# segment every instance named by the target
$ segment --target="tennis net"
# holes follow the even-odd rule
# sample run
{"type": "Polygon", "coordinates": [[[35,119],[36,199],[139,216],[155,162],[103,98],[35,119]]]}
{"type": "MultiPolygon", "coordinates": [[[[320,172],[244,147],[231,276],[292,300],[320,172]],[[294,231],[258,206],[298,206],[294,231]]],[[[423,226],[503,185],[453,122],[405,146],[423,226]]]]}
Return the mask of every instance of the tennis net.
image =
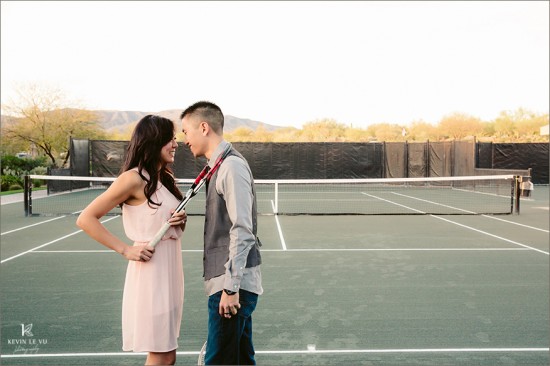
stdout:
{"type": "MultiPolygon", "coordinates": [[[[512,175],[416,178],[347,179],[295,180],[255,180],[258,214],[275,215],[389,215],[424,214],[459,215],[492,214],[511,214],[515,211],[519,213],[518,176],[512,175]]],[[[25,191],[25,214],[29,216],[34,215],[49,216],[77,214],[111,185],[115,178],[97,177],[56,176],[31,175],[26,178],[25,191]],[[37,183],[41,183],[40,188],[36,188],[37,183]]],[[[203,215],[205,204],[205,189],[202,189],[186,206],[187,213],[191,215],[203,215]]],[[[184,194],[194,181],[190,179],[178,179],[177,184],[184,194]]],[[[113,215],[121,214],[121,208],[116,207],[108,214],[113,215]]]]}

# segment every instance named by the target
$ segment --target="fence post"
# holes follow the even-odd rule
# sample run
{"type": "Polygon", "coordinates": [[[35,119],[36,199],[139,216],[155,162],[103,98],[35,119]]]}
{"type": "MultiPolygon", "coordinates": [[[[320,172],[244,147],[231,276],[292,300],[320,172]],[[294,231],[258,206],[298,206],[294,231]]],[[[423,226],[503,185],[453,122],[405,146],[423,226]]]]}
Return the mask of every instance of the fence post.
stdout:
{"type": "Polygon", "coordinates": [[[520,192],[521,176],[515,176],[515,180],[514,178],[515,183],[513,187],[515,200],[515,213],[519,215],[520,213],[520,192]]]}
{"type": "Polygon", "coordinates": [[[408,141],[405,141],[404,150],[405,169],[405,178],[408,178],[409,176],[409,154],[408,141]]]}
{"type": "Polygon", "coordinates": [[[425,177],[430,177],[430,152],[431,154],[430,147],[430,143],[428,138],[425,145],[425,160],[426,158],[425,166],[426,168],[425,177]]]}

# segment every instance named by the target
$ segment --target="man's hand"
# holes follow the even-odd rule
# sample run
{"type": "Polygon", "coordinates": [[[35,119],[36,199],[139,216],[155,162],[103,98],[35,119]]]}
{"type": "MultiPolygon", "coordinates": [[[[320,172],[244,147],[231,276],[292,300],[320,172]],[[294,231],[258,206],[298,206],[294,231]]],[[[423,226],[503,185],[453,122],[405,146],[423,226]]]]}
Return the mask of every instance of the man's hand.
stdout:
{"type": "Polygon", "coordinates": [[[241,306],[239,302],[239,294],[238,292],[233,295],[227,295],[224,290],[222,292],[219,307],[219,312],[220,316],[230,319],[234,315],[236,315],[241,306]]]}

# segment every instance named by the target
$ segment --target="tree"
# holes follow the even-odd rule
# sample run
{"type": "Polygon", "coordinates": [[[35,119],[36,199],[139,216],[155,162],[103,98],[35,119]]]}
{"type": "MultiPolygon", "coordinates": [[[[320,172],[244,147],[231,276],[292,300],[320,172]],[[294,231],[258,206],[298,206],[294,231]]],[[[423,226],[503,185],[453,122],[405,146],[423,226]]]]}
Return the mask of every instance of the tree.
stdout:
{"type": "Polygon", "coordinates": [[[279,129],[278,129],[273,132],[273,142],[293,142],[298,140],[298,136],[300,132],[300,130],[294,127],[287,127],[279,129]]]}
{"type": "Polygon", "coordinates": [[[58,167],[58,158],[62,161],[61,166],[65,166],[69,158],[69,138],[83,138],[100,139],[106,137],[97,120],[97,116],[93,112],[83,109],[71,108],[62,91],[55,88],[34,84],[22,85],[16,89],[17,99],[2,106],[2,111],[13,117],[2,121],[2,133],[3,137],[17,141],[25,142],[29,146],[34,146],[49,158],[53,167],[58,167]]]}
{"type": "Polygon", "coordinates": [[[248,142],[253,141],[253,137],[254,133],[250,128],[243,126],[237,128],[230,133],[228,133],[224,134],[224,138],[225,138],[229,141],[233,142],[237,141],[244,142],[248,142]]]}
{"type": "Polygon", "coordinates": [[[455,139],[462,139],[469,136],[475,136],[479,134],[484,130],[480,119],[477,118],[464,113],[455,112],[443,117],[437,126],[442,135],[455,139]]]}
{"type": "Polygon", "coordinates": [[[330,142],[343,141],[345,134],[345,125],[341,124],[336,121],[332,119],[324,119],[306,123],[305,123],[302,129],[301,138],[306,142],[330,142]]]}
{"type": "Polygon", "coordinates": [[[254,133],[254,141],[259,142],[272,142],[273,136],[272,138],[272,134],[268,131],[266,129],[263,125],[259,125],[254,133]]]}
{"type": "Polygon", "coordinates": [[[368,133],[366,129],[365,129],[350,127],[345,130],[345,141],[350,142],[368,142],[371,137],[368,133]]]}
{"type": "Polygon", "coordinates": [[[504,139],[511,138],[514,134],[515,126],[514,119],[509,111],[502,111],[499,115],[494,122],[494,131],[497,138],[506,138],[504,139]]]}
{"type": "Polygon", "coordinates": [[[538,114],[523,108],[519,108],[514,111],[502,111],[494,121],[495,134],[501,139],[526,140],[528,141],[535,140],[540,137],[540,127],[548,124],[548,114],[538,114]]]}
{"type": "Polygon", "coordinates": [[[403,131],[403,127],[396,124],[384,123],[380,123],[369,126],[366,131],[372,136],[376,137],[376,140],[381,142],[384,141],[404,141],[405,139],[402,133],[403,131]]]}
{"type": "Polygon", "coordinates": [[[0,140],[1,154],[2,156],[9,155],[15,155],[21,152],[31,152],[35,146],[31,146],[28,142],[17,139],[9,138],[6,136],[4,127],[14,122],[14,117],[2,115],[1,118],[1,126],[0,140]]]}
{"type": "Polygon", "coordinates": [[[407,140],[418,141],[424,141],[433,140],[438,141],[440,138],[437,128],[431,124],[422,120],[412,122],[409,128],[405,128],[407,133],[406,138],[407,140]]]}

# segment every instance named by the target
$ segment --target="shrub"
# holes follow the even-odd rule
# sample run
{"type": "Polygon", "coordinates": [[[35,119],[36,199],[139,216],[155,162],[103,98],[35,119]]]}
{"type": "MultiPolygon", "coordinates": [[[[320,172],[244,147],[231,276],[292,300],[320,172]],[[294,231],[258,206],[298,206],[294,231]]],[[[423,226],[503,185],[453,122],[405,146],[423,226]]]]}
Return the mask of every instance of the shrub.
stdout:
{"type": "Polygon", "coordinates": [[[8,170],[13,172],[17,175],[21,176],[26,174],[36,168],[46,165],[46,157],[30,158],[19,158],[15,156],[11,155],[5,155],[1,157],[1,174],[7,175],[6,171],[8,170]]]}
{"type": "Polygon", "coordinates": [[[18,177],[13,175],[1,175],[0,180],[1,184],[1,189],[2,191],[6,191],[10,190],[12,186],[17,185],[18,185],[20,190],[23,185],[23,181],[18,177]]]}
{"type": "Polygon", "coordinates": [[[43,166],[39,166],[34,168],[28,173],[35,175],[47,175],[48,169],[47,167],[43,166]]]}
{"type": "MultiPolygon", "coordinates": [[[[48,168],[45,166],[46,162],[46,157],[40,157],[35,159],[29,158],[20,158],[10,155],[5,155],[1,157],[1,190],[4,191],[16,189],[21,189],[24,185],[23,181],[25,175],[29,174],[42,175],[46,175],[48,168]],[[13,187],[18,186],[18,188],[13,187]]],[[[44,183],[35,179],[32,184],[36,187],[39,187],[44,183]]]]}

